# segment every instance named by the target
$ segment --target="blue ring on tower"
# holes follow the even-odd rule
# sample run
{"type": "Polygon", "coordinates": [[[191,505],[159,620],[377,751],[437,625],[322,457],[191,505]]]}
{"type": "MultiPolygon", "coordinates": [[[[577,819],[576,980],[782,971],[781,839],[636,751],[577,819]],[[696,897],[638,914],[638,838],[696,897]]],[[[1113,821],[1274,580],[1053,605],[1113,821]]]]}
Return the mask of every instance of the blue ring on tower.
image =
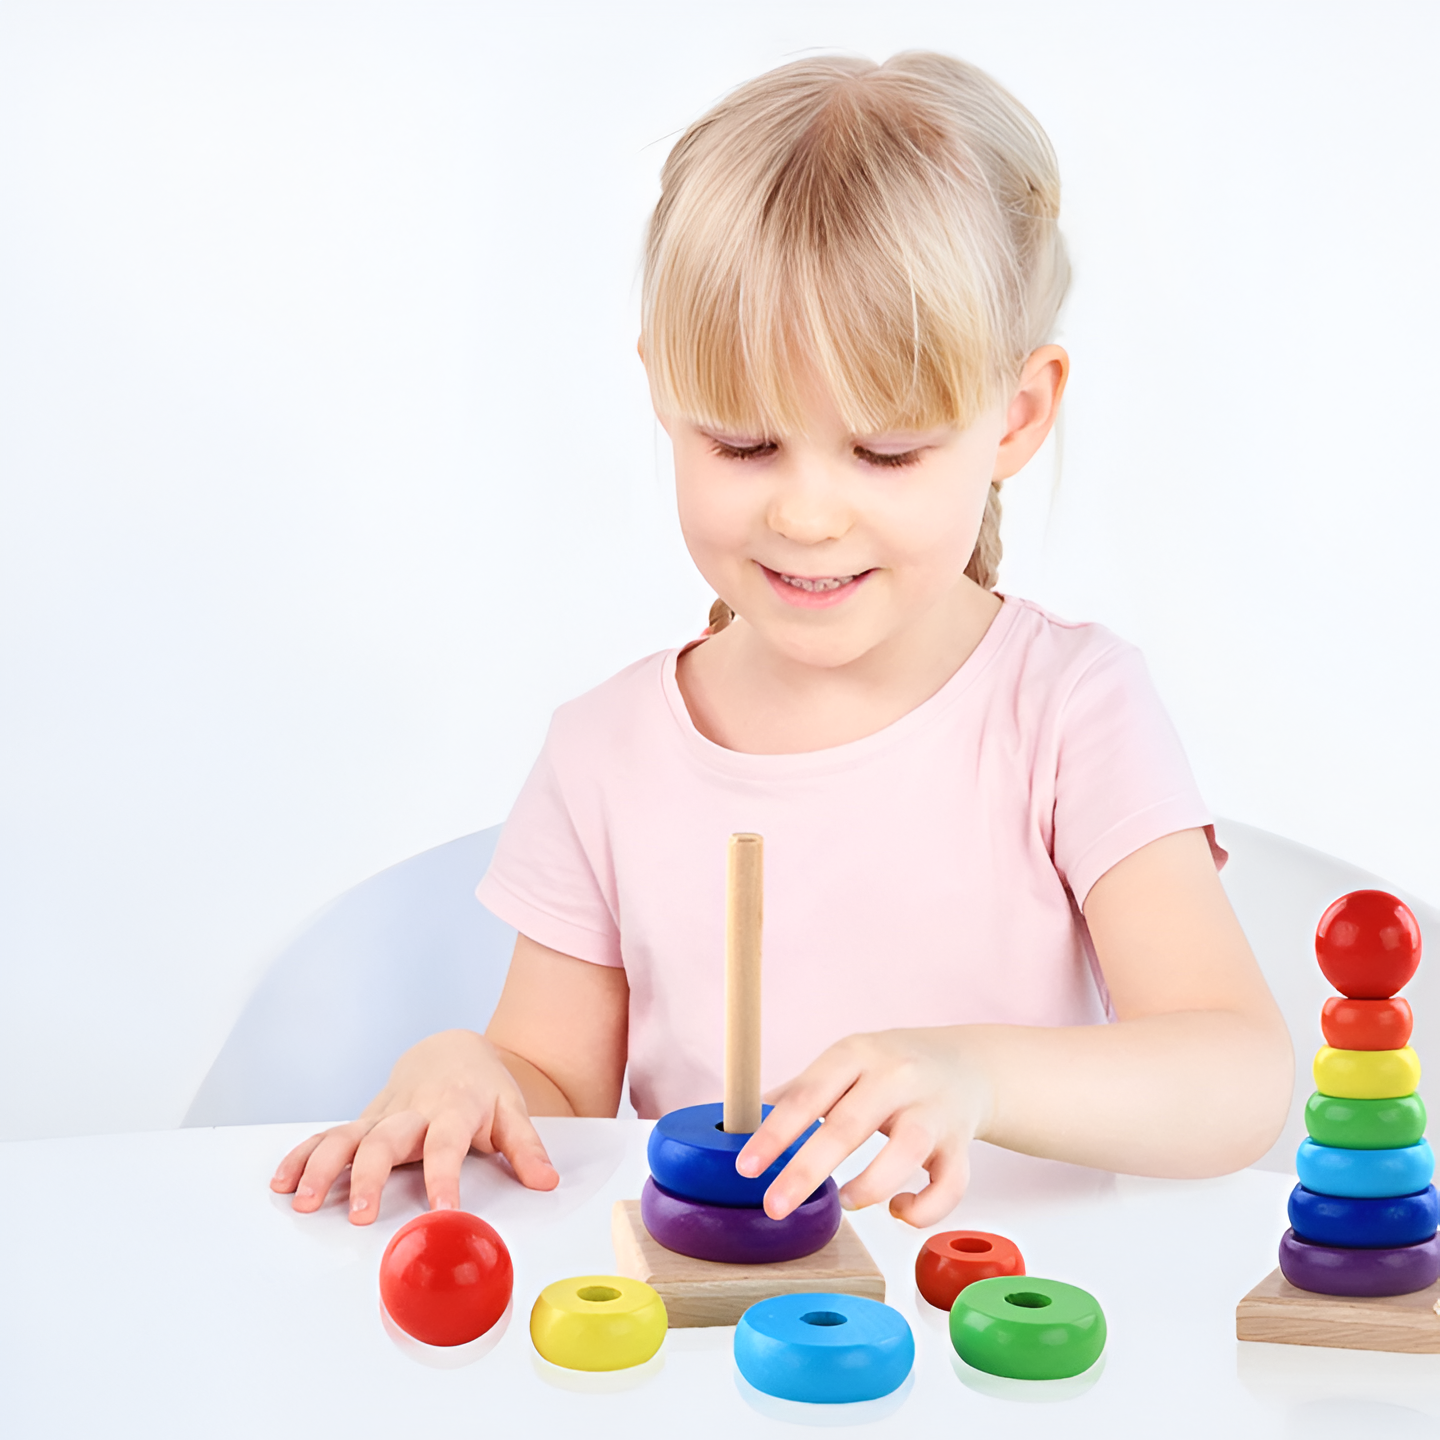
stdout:
{"type": "Polygon", "coordinates": [[[1302,1187],[1321,1194],[1353,1198],[1379,1198],[1415,1194],[1430,1184],[1434,1176],[1435,1160],[1430,1145],[1423,1138],[1414,1145],[1400,1148],[1370,1150],[1348,1149],[1319,1145],[1307,1138],[1299,1146],[1296,1156],[1297,1175],[1302,1187]]]}
{"type": "MultiPolygon", "coordinates": [[[[669,1193],[705,1204],[758,1209],[770,1184],[820,1126],[815,1122],[757,1177],[743,1177],[735,1169],[735,1158],[751,1136],[747,1133],[727,1133],[722,1129],[724,1105],[719,1102],[680,1108],[661,1117],[652,1129],[647,1145],[648,1165],[657,1184],[669,1193]]],[[[762,1119],[772,1111],[773,1105],[762,1106],[762,1119]]]]}
{"type": "Polygon", "coordinates": [[[1350,1198],[1317,1193],[1297,1184],[1288,1200],[1289,1225],[1300,1239],[1323,1246],[1374,1249],[1396,1248],[1421,1243],[1435,1234],[1440,1223],[1440,1199],[1433,1184],[1414,1194],[1375,1198],[1350,1198]]]}

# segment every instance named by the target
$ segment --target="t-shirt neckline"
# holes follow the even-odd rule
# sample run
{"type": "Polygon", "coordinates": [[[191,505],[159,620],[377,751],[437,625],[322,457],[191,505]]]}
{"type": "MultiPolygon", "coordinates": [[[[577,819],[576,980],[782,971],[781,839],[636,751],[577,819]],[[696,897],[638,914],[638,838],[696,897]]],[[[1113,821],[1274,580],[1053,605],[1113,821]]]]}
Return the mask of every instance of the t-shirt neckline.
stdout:
{"type": "Polygon", "coordinates": [[[784,773],[820,773],[828,770],[849,768],[910,739],[918,731],[929,726],[968,692],[987,670],[1013,628],[1024,605],[1013,597],[998,595],[1003,604],[974,649],[951,676],[930,697],[882,729],[844,744],[813,751],[773,754],[761,754],[731,750],[712,741],[700,733],[693,722],[676,679],[678,657],[689,645],[661,653],[660,678],[665,701],[686,747],[707,765],[737,776],[784,773]]]}

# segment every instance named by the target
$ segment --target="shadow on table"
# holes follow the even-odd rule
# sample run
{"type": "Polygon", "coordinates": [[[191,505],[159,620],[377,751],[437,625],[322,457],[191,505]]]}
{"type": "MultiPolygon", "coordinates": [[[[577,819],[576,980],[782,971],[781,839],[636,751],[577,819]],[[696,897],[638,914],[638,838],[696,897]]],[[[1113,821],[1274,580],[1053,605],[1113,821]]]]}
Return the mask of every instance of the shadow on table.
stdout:
{"type": "Polygon", "coordinates": [[[479,1361],[493,1351],[507,1331],[513,1315],[514,1303],[513,1296],[502,1315],[489,1331],[469,1343],[452,1346],[433,1346],[422,1342],[407,1334],[395,1322],[381,1301],[378,1306],[384,1330],[397,1349],[413,1362],[428,1368],[450,1370],[459,1369],[479,1361]]]}
{"type": "Polygon", "coordinates": [[[820,1427],[853,1426],[872,1423],[893,1414],[904,1404],[914,1384],[914,1368],[903,1383],[892,1393],[874,1400],[835,1404],[823,1404],[787,1400],[768,1395],[752,1386],[736,1369],[734,1376],[737,1389],[749,1407],[765,1417],[792,1424],[820,1427]]]}
{"type": "Polygon", "coordinates": [[[1312,1440],[1333,1436],[1352,1440],[1361,1435],[1409,1440],[1409,1436],[1440,1440],[1440,1355],[1410,1355],[1382,1352],[1237,1341],[1237,1376],[1244,1388],[1260,1402],[1285,1411],[1287,1435],[1312,1440]]]}

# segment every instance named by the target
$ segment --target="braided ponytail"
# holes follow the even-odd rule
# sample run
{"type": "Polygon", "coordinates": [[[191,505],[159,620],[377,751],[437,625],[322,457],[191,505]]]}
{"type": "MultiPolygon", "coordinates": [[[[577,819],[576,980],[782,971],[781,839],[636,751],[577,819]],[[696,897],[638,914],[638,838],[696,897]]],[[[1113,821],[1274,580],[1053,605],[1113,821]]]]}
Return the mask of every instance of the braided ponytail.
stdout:
{"type": "Polygon", "coordinates": [[[964,572],[967,577],[986,590],[993,590],[998,578],[998,570],[1003,551],[1000,529],[1002,510],[1000,486],[1001,481],[992,481],[987,495],[981,524],[974,549],[964,572]]]}

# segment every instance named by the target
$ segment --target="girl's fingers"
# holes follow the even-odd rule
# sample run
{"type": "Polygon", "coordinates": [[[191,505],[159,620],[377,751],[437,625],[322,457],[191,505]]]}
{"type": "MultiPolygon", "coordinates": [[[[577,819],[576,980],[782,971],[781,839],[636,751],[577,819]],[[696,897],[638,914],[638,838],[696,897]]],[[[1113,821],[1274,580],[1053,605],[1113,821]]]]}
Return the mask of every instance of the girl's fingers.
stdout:
{"type": "Polygon", "coordinates": [[[917,1194],[897,1194],[892,1199],[889,1207],[891,1215],[918,1228],[923,1228],[939,1222],[960,1202],[967,1188],[969,1178],[968,1147],[961,1145],[954,1149],[947,1148],[937,1152],[928,1163],[929,1184],[917,1194]]]}
{"type": "Polygon", "coordinates": [[[349,1164],[369,1126],[357,1121],[325,1132],[311,1152],[298,1181],[293,1208],[303,1213],[318,1209],[341,1171],[349,1164]]]}
{"type": "Polygon", "coordinates": [[[776,1094],[771,1113],[737,1155],[736,1168],[740,1174],[753,1177],[760,1174],[817,1119],[828,1114],[856,1082],[859,1072],[855,1066],[837,1063],[828,1053],[776,1094]]]}
{"type": "Polygon", "coordinates": [[[840,1191],[841,1204],[847,1209],[861,1209],[887,1198],[920,1166],[931,1157],[936,1139],[930,1130],[918,1121],[901,1119],[891,1126],[887,1142],[878,1154],[860,1174],[846,1184],[840,1191]]]}
{"type": "Polygon", "coordinates": [[[381,1190],[394,1166],[419,1159],[427,1127],[426,1117],[414,1110],[391,1115],[378,1122],[366,1135],[354,1154],[351,1167],[349,1219],[353,1225],[368,1225],[378,1216],[381,1190]]]}
{"type": "Polygon", "coordinates": [[[306,1162],[311,1154],[324,1138],[326,1132],[321,1132],[309,1137],[282,1158],[270,1183],[272,1190],[282,1194],[294,1192],[306,1162]]]}
{"type": "Polygon", "coordinates": [[[469,1151],[474,1130],[473,1117],[452,1111],[436,1117],[425,1133],[423,1145],[424,1178],[430,1209],[460,1209],[459,1182],[463,1162],[469,1151]]]}
{"type": "Polygon", "coordinates": [[[844,1159],[868,1139],[886,1118],[886,1112],[865,1103],[864,1099],[852,1092],[829,1113],[821,1127],[800,1149],[768,1189],[764,1198],[764,1208],[771,1218],[782,1219],[812,1194],[844,1159]]]}
{"type": "Polygon", "coordinates": [[[530,1119],[521,1107],[508,1100],[502,1100],[497,1106],[490,1133],[492,1147],[502,1153],[512,1166],[518,1179],[528,1188],[545,1191],[554,1189],[559,1184],[559,1177],[530,1119]]]}

